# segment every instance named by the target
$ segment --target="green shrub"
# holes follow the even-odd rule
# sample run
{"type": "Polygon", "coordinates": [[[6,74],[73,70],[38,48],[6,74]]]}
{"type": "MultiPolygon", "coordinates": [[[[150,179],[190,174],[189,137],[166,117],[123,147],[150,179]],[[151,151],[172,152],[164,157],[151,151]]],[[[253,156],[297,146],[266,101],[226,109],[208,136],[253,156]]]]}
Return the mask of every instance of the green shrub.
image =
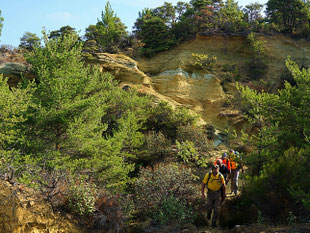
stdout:
{"type": "Polygon", "coordinates": [[[152,131],[145,135],[145,141],[147,149],[150,154],[150,155],[163,156],[167,155],[171,150],[171,144],[170,140],[167,139],[162,132],[158,132],[152,131]]]}
{"type": "Polygon", "coordinates": [[[206,54],[198,54],[192,53],[193,59],[194,57],[194,63],[193,61],[192,66],[196,69],[201,70],[207,70],[212,71],[216,65],[217,57],[213,56],[214,57],[210,57],[206,54]]]}
{"type": "Polygon", "coordinates": [[[172,163],[168,164],[159,164],[152,168],[149,167],[141,169],[140,174],[134,184],[135,202],[137,209],[145,215],[147,215],[166,224],[170,222],[191,222],[194,216],[189,212],[192,201],[196,199],[198,194],[198,189],[195,185],[195,181],[197,178],[192,173],[191,169],[189,168],[172,163]],[[169,205],[173,209],[168,209],[169,205]],[[177,206],[181,209],[176,210],[177,206]],[[165,215],[166,219],[164,221],[163,219],[165,215]],[[173,215],[175,212],[176,216],[173,215]]]}
{"type": "Polygon", "coordinates": [[[93,213],[95,209],[95,203],[96,191],[95,186],[86,182],[82,180],[71,184],[67,192],[68,205],[71,212],[82,216],[85,215],[89,215],[93,213]]]}
{"type": "Polygon", "coordinates": [[[196,127],[192,125],[188,124],[189,125],[182,125],[177,128],[177,133],[176,138],[179,142],[190,141],[194,143],[195,147],[196,150],[201,154],[205,154],[207,155],[209,151],[213,148],[212,142],[208,139],[208,135],[206,134],[204,129],[200,127],[196,127]]]}
{"type": "Polygon", "coordinates": [[[173,196],[168,196],[167,199],[163,200],[163,201],[158,211],[154,213],[153,217],[156,221],[161,223],[162,224],[168,224],[169,222],[173,222],[177,224],[181,224],[185,222],[193,222],[193,217],[189,218],[189,216],[193,216],[193,211],[191,207],[185,202],[187,201],[177,199],[173,196]]]}
{"type": "Polygon", "coordinates": [[[309,203],[310,193],[310,186],[308,181],[310,178],[309,174],[310,164],[309,148],[305,150],[300,150],[292,148],[287,151],[282,155],[281,155],[275,160],[264,166],[264,167],[259,176],[252,177],[248,177],[248,181],[246,186],[247,196],[262,212],[263,216],[266,216],[273,221],[275,220],[285,221],[290,212],[297,216],[303,216],[310,213],[309,203]]]}
{"type": "Polygon", "coordinates": [[[176,132],[178,127],[189,124],[192,125],[196,123],[197,117],[192,114],[189,110],[183,107],[177,107],[173,109],[171,105],[166,102],[161,102],[156,105],[152,107],[145,123],[146,130],[150,130],[158,132],[162,132],[165,136],[167,138],[172,140],[176,138],[176,132]]]}
{"type": "Polygon", "coordinates": [[[177,157],[182,161],[188,164],[193,164],[197,166],[203,167],[207,167],[206,158],[201,157],[197,151],[196,150],[193,142],[189,141],[185,141],[181,143],[177,141],[176,140],[177,150],[177,157]]]}
{"type": "Polygon", "coordinates": [[[251,79],[256,80],[261,78],[265,76],[266,72],[267,72],[268,66],[265,61],[264,56],[265,45],[266,41],[260,40],[258,38],[255,33],[251,32],[247,37],[247,39],[248,47],[252,56],[252,59],[247,63],[246,64],[246,70],[248,74],[251,79]]]}

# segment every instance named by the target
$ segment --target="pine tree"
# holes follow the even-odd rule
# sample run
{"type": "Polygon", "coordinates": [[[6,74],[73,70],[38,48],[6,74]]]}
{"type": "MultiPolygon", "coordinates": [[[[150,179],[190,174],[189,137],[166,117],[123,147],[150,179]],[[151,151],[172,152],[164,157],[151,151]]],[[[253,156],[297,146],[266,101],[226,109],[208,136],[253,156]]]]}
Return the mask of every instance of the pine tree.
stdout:
{"type": "MultiPolygon", "coordinates": [[[[119,187],[125,184],[128,178],[128,174],[134,166],[127,161],[131,154],[127,147],[132,148],[142,143],[141,133],[137,132],[140,126],[139,121],[143,118],[143,114],[137,115],[124,112],[119,109],[115,110],[122,114],[117,121],[117,127],[110,126],[110,122],[106,120],[113,103],[127,98],[138,99],[132,92],[126,92],[117,87],[113,77],[107,73],[101,74],[98,68],[87,66],[82,60],[82,45],[78,40],[77,35],[69,34],[64,36],[62,40],[50,39],[44,34],[45,47],[37,47],[26,55],[27,60],[32,66],[33,71],[36,75],[37,86],[32,98],[33,106],[29,113],[27,124],[27,151],[35,156],[39,161],[40,166],[44,166],[50,169],[62,168],[69,169],[75,174],[87,169],[89,174],[100,182],[110,187],[119,187]],[[114,134],[106,133],[109,128],[114,134]]],[[[139,99],[132,105],[139,109],[139,99]]]]}

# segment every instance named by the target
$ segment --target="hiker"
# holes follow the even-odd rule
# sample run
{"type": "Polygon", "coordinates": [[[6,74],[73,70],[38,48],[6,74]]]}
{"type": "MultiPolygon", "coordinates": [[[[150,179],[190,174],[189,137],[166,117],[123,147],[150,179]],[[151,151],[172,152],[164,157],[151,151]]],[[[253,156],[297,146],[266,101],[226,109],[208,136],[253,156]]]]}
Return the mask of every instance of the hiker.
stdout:
{"type": "Polygon", "coordinates": [[[223,163],[224,165],[225,163],[225,165],[229,170],[230,171],[231,171],[231,167],[230,160],[229,161],[228,156],[226,152],[224,152],[221,157],[217,158],[214,164],[216,164],[216,161],[219,159],[221,159],[223,163]]]}
{"type": "Polygon", "coordinates": [[[219,167],[219,171],[224,177],[225,183],[226,185],[229,181],[230,173],[231,173],[229,169],[227,167],[223,162],[222,159],[218,159],[217,158],[216,163],[219,167]]]}
{"type": "Polygon", "coordinates": [[[230,149],[229,156],[229,158],[231,166],[231,193],[234,193],[236,196],[238,193],[238,185],[239,173],[241,166],[240,162],[241,156],[240,158],[239,152],[237,152],[232,149],[230,149]]]}
{"type": "Polygon", "coordinates": [[[211,218],[212,210],[213,208],[212,227],[216,227],[216,223],[219,212],[222,197],[222,201],[226,196],[225,181],[223,175],[219,173],[219,166],[217,165],[213,165],[211,171],[205,175],[205,176],[202,182],[201,187],[202,198],[205,199],[205,187],[207,186],[208,193],[207,194],[207,219],[210,220],[211,218]],[[221,194],[221,189],[223,189],[223,197],[221,194]]]}

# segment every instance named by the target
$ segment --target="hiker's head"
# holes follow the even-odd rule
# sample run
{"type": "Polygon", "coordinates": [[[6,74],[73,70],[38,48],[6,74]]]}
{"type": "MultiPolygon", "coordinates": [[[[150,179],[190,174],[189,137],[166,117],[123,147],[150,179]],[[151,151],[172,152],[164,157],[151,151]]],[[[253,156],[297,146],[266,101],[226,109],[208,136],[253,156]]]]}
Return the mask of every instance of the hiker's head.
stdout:
{"type": "Polygon", "coordinates": [[[212,172],[213,174],[217,174],[219,171],[219,167],[216,163],[216,165],[213,165],[212,168],[212,172]]]}
{"type": "Polygon", "coordinates": [[[222,158],[225,159],[227,158],[227,153],[225,151],[222,155],[222,158]]]}
{"type": "Polygon", "coordinates": [[[230,149],[229,153],[232,154],[234,154],[234,149],[230,149]]]}
{"type": "Polygon", "coordinates": [[[220,168],[222,166],[222,162],[223,163],[221,159],[217,159],[216,163],[220,168]]]}

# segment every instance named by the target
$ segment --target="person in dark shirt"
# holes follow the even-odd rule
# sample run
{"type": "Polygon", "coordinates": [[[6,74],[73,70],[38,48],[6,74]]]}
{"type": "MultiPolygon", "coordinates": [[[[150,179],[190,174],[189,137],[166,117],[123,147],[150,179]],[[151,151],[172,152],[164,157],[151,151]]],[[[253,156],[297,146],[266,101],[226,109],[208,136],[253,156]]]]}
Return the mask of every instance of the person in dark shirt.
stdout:
{"type": "Polygon", "coordinates": [[[219,167],[219,171],[224,177],[226,184],[228,183],[229,179],[230,171],[225,164],[224,165],[221,159],[217,159],[216,162],[216,163],[219,167]]]}

